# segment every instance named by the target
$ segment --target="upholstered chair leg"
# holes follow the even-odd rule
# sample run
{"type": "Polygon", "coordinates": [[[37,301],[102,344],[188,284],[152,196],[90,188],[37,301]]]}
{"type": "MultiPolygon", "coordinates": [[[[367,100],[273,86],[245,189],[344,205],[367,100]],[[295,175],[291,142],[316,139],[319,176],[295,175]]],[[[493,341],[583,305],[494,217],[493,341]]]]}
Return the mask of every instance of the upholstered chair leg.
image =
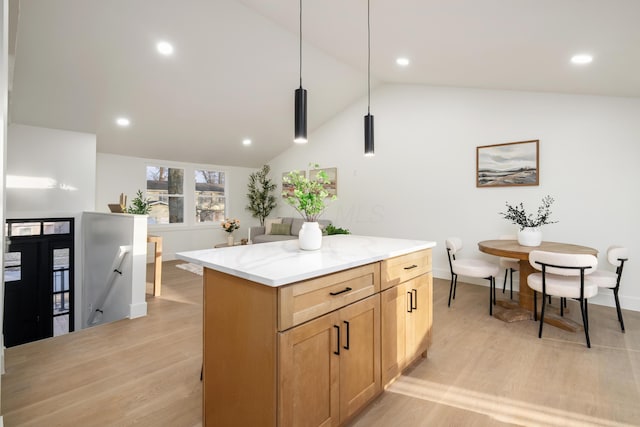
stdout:
{"type": "Polygon", "coordinates": [[[564,315],[564,307],[565,307],[563,303],[564,298],[561,298],[560,301],[560,314],[562,318],[564,315]]]}
{"type": "Polygon", "coordinates": [[[613,291],[617,310],[618,318],[619,321],[621,326],[621,329],[623,333],[625,332],[624,323],[622,315],[621,308],[618,295],[618,291],[619,290],[615,289],[613,291]]]}
{"type": "Polygon", "coordinates": [[[490,316],[492,316],[493,302],[494,295],[493,282],[492,277],[489,277],[488,279],[490,283],[489,291],[489,295],[490,299],[489,302],[490,316]]]}
{"type": "Polygon", "coordinates": [[[503,293],[505,293],[506,289],[507,277],[509,270],[510,269],[505,269],[505,275],[503,285],[503,293]]]}
{"type": "Polygon", "coordinates": [[[548,303],[551,304],[552,300],[551,295],[549,295],[548,298],[548,303]]]}
{"type": "Polygon", "coordinates": [[[457,283],[457,273],[454,278],[453,293],[453,299],[455,300],[456,295],[457,283]]]}
{"type": "Polygon", "coordinates": [[[452,275],[450,285],[450,290],[449,294],[448,307],[450,307],[452,296],[452,294],[454,286],[454,275],[452,275]]]}
{"type": "Polygon", "coordinates": [[[510,269],[510,299],[513,299],[513,274],[514,270],[512,269],[510,269]]]}
{"type": "Polygon", "coordinates": [[[534,289],[533,295],[534,301],[534,321],[537,321],[537,293],[534,289]]]}
{"type": "Polygon", "coordinates": [[[585,334],[588,349],[589,348],[591,348],[589,336],[588,325],[588,313],[587,309],[586,300],[580,300],[580,303],[583,320],[583,323],[585,334]]]}
{"type": "Polygon", "coordinates": [[[493,305],[496,305],[497,298],[496,295],[496,278],[492,276],[491,278],[493,291],[493,305]]]}
{"type": "Polygon", "coordinates": [[[541,338],[544,321],[544,314],[545,310],[546,296],[544,292],[543,291],[542,303],[540,321],[539,334],[539,338],[541,338]]]}

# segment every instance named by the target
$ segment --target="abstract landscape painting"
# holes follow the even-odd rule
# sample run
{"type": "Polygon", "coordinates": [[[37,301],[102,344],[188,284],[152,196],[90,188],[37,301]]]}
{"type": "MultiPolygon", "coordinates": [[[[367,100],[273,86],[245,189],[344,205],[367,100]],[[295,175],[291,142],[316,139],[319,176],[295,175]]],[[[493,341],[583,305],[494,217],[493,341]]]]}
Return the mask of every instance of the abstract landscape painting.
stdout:
{"type": "Polygon", "coordinates": [[[539,140],[525,141],[477,147],[477,187],[520,186],[534,186],[539,185],[539,165],[538,154],[539,140]]]}

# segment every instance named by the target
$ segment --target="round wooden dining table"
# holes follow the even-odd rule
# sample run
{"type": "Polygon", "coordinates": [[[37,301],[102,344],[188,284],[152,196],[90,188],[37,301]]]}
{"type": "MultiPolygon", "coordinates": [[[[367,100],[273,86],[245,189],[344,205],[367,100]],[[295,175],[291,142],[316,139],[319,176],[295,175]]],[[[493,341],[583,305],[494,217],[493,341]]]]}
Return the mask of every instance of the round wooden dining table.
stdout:
{"type": "MultiPolygon", "coordinates": [[[[481,252],[501,257],[519,259],[519,298],[518,305],[520,310],[507,302],[498,304],[510,310],[497,313],[496,317],[508,322],[530,318],[534,308],[534,296],[533,291],[527,284],[527,277],[536,271],[529,263],[529,253],[534,250],[562,253],[581,254],[589,254],[597,256],[598,251],[593,248],[573,244],[543,241],[539,246],[534,247],[521,245],[515,240],[486,240],[478,243],[478,247],[481,252]]],[[[567,330],[574,331],[581,330],[581,326],[569,320],[555,316],[549,316],[549,320],[545,316],[545,323],[549,323],[567,330]]]]}

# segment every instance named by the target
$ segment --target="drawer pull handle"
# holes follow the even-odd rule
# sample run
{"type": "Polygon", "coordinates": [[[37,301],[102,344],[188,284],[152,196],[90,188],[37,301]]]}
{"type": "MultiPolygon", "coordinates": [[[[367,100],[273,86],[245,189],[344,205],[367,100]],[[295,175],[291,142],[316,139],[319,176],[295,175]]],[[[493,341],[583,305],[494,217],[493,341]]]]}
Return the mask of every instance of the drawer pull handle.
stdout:
{"type": "Polygon", "coordinates": [[[417,265],[413,264],[413,265],[406,267],[404,267],[404,270],[410,270],[418,267],[417,265]]]}
{"type": "Polygon", "coordinates": [[[336,325],[334,325],[334,328],[337,329],[337,335],[336,333],[337,341],[337,350],[333,352],[336,355],[340,355],[340,326],[336,325]]]}
{"type": "Polygon", "coordinates": [[[348,321],[344,321],[344,323],[346,326],[346,344],[344,347],[345,350],[349,350],[350,334],[350,326],[348,321]]]}
{"type": "Polygon", "coordinates": [[[353,289],[350,287],[346,287],[345,289],[337,292],[330,292],[331,297],[332,296],[335,296],[343,293],[351,291],[353,289]]]}
{"type": "Polygon", "coordinates": [[[412,289],[413,296],[412,301],[412,310],[417,310],[417,302],[418,300],[417,289],[412,289]]]}
{"type": "Polygon", "coordinates": [[[407,310],[408,313],[411,313],[413,308],[413,293],[411,292],[407,292],[408,298],[409,296],[408,302],[409,302],[407,310]]]}

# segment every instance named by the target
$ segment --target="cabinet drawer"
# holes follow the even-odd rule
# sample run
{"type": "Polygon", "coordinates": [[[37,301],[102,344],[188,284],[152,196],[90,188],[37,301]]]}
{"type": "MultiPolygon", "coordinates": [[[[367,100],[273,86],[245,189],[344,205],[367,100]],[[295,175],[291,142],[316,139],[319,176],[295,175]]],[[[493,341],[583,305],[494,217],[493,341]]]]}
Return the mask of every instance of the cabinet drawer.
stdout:
{"type": "Polygon", "coordinates": [[[432,255],[431,249],[422,250],[382,261],[381,270],[381,288],[386,289],[397,285],[403,282],[431,271],[432,255]]]}
{"type": "Polygon", "coordinates": [[[279,309],[278,330],[283,331],[307,321],[315,318],[372,295],[380,291],[380,263],[374,263],[305,281],[295,283],[278,289],[279,309]]]}

